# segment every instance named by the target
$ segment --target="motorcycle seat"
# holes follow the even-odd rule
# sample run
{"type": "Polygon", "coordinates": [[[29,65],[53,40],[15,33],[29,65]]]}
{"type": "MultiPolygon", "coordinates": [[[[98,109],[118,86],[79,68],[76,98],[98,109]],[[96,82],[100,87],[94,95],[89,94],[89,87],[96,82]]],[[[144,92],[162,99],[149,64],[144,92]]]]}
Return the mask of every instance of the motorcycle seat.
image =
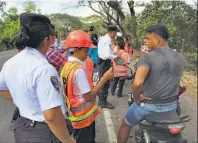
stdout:
{"type": "Polygon", "coordinates": [[[170,111],[166,112],[154,112],[146,116],[145,115],[145,120],[149,122],[156,123],[164,124],[165,123],[170,124],[175,123],[179,123],[181,121],[179,116],[177,115],[175,111],[170,111]]]}

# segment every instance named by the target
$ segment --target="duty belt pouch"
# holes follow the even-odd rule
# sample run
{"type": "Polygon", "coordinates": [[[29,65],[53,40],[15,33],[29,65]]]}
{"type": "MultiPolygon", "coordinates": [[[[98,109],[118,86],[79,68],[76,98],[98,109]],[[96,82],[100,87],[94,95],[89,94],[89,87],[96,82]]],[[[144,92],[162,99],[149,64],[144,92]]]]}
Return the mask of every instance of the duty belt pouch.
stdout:
{"type": "Polygon", "coordinates": [[[12,122],[14,122],[19,116],[20,118],[20,114],[19,109],[17,106],[16,108],[13,115],[11,123],[12,122]]]}

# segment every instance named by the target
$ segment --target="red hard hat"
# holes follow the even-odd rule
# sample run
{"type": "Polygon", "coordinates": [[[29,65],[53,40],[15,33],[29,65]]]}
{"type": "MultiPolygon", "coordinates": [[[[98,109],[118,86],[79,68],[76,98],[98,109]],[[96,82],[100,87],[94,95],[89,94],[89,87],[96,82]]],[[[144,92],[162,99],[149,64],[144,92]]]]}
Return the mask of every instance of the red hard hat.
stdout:
{"type": "Polygon", "coordinates": [[[65,46],[66,49],[78,47],[79,48],[83,47],[88,48],[93,48],[97,47],[93,45],[91,40],[88,34],[89,33],[87,33],[82,30],[75,30],[72,32],[66,37],[65,46]]]}

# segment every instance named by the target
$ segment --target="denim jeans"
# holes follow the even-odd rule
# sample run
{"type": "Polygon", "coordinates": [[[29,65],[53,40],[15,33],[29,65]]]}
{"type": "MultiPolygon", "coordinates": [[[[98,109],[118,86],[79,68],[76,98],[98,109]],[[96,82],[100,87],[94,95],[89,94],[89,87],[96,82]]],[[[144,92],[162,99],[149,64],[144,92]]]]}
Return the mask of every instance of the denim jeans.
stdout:
{"type": "Polygon", "coordinates": [[[142,119],[144,117],[147,115],[152,113],[153,112],[165,112],[175,110],[176,112],[177,105],[177,101],[175,101],[175,102],[163,104],[150,104],[142,102],[139,104],[141,105],[139,105],[134,102],[129,108],[126,114],[124,119],[126,123],[130,126],[133,126],[139,123],[142,119]]]}

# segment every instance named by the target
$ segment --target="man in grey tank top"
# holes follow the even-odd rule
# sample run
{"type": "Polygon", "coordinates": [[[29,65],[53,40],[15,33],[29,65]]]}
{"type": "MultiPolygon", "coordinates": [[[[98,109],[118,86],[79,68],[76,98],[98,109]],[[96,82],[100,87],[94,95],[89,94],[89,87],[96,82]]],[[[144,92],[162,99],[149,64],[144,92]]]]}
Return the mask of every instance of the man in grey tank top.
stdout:
{"type": "Polygon", "coordinates": [[[178,90],[182,73],[184,69],[185,62],[184,57],[177,52],[168,47],[168,42],[169,34],[167,29],[165,26],[158,24],[149,26],[146,31],[148,42],[148,48],[152,50],[151,52],[147,53],[142,57],[138,60],[136,67],[136,73],[135,78],[132,84],[132,90],[134,97],[135,102],[131,105],[126,114],[124,118],[121,126],[118,133],[118,143],[122,143],[127,141],[131,127],[137,124],[141,121],[143,117],[153,112],[164,112],[174,110],[176,110],[177,104],[177,98],[178,90]]]}

